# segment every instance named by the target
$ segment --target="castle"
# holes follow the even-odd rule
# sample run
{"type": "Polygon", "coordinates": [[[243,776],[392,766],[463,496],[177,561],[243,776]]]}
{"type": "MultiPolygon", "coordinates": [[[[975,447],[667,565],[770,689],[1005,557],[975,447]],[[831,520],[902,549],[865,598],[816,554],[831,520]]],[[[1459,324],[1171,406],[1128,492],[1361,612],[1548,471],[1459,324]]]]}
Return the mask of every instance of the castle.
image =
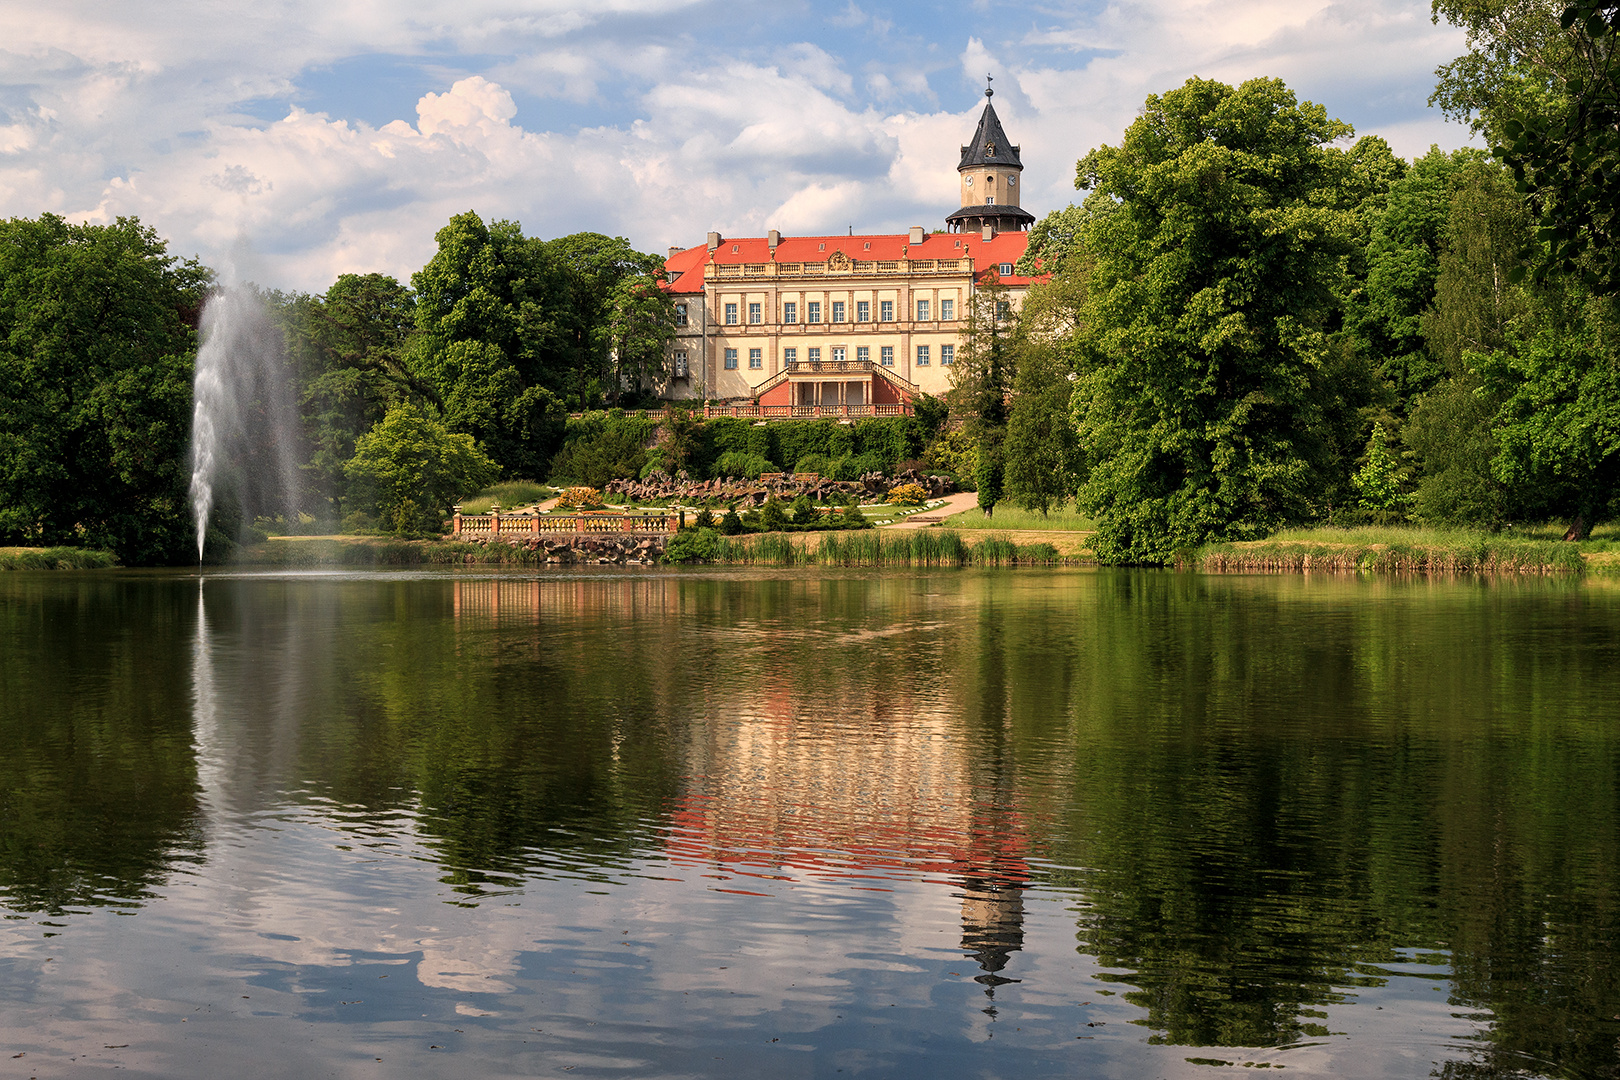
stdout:
{"type": "Polygon", "coordinates": [[[1033,280],[1014,272],[1035,217],[1020,206],[1021,148],[1008,140],[986,89],[987,101],[971,143],[962,147],[959,165],[961,207],[946,217],[946,231],[931,233],[916,225],[907,234],[787,237],[772,229],[765,237],[740,239],[709,232],[705,245],[669,251],[665,271],[677,321],[666,397],[717,400],[707,414],[757,417],[894,415],[907,413],[917,393],[943,394],[947,389],[975,290],[994,274],[1016,306],[1033,280]]]}

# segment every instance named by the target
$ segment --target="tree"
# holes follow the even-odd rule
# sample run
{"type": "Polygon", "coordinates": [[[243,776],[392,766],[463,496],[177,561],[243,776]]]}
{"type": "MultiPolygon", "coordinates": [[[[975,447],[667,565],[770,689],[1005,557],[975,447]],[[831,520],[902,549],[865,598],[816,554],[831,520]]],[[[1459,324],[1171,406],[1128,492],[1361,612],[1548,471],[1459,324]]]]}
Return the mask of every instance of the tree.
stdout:
{"type": "Polygon", "coordinates": [[[1326,433],[1338,430],[1361,403],[1347,398],[1335,366],[1347,362],[1330,341],[1328,324],[1338,313],[1358,224],[1345,191],[1346,155],[1329,145],[1352,131],[1311,103],[1301,104],[1278,80],[1256,79],[1235,88],[1195,78],[1181,88],[1150,99],[1118,148],[1103,146],[1079,162],[1077,184],[1114,208],[1093,215],[1083,238],[1093,261],[1083,323],[1077,330],[1080,370],[1073,400],[1080,441],[1092,469],[1079,494],[1082,507],[1098,517],[1097,554],[1107,562],[1164,563],[1180,548],[1218,539],[1261,535],[1283,523],[1319,515],[1323,493],[1343,484],[1347,466],[1326,433]]]}
{"type": "Polygon", "coordinates": [[[566,302],[564,283],[541,242],[527,240],[514,222],[496,222],[488,227],[474,212],[458,215],[436,234],[438,252],[412,279],[417,295],[416,324],[420,333],[411,352],[411,371],[436,392],[448,429],[470,434],[486,447],[498,464],[511,474],[538,477],[561,441],[566,410],[556,392],[566,384],[565,337],[559,328],[566,302]]]}
{"type": "Polygon", "coordinates": [[[357,440],[355,455],[345,468],[350,479],[378,510],[379,518],[399,533],[438,531],[440,523],[453,502],[488,485],[498,474],[498,466],[476,446],[470,435],[452,432],[412,402],[403,402],[392,407],[378,425],[357,440]]]}
{"type": "Polygon", "coordinates": [[[391,404],[406,399],[439,403],[435,389],[412,375],[406,364],[407,350],[415,328],[415,299],[410,290],[389,276],[344,274],[321,296],[298,295],[276,299],[275,309],[298,369],[298,401],[307,454],[303,469],[309,496],[305,506],[329,505],[331,519],[341,520],[348,488],[344,465],[352,457],[356,439],[382,419],[391,404]]]}
{"type": "Polygon", "coordinates": [[[170,256],[162,239],[131,217],[107,225],[75,225],[48,213],[35,220],[17,218],[0,223],[0,544],[86,545],[113,549],[128,564],[184,559],[195,535],[186,496],[186,460],[197,318],[210,275],[201,265],[170,256]]]}
{"type": "Polygon", "coordinates": [[[673,305],[656,285],[664,265],[663,257],[634,250],[626,238],[579,232],[544,243],[545,256],[557,270],[566,301],[557,326],[567,351],[569,374],[564,387],[552,387],[582,411],[598,406],[604,385],[611,400],[618,401],[626,374],[637,381],[662,368],[666,346],[674,331],[673,305]]]}

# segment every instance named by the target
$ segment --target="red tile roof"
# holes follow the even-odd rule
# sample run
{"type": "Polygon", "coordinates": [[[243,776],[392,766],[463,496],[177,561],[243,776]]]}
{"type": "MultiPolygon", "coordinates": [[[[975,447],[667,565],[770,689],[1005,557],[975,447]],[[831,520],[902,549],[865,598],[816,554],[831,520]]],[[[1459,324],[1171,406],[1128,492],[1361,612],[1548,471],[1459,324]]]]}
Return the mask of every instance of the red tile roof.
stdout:
{"type": "MultiPolygon", "coordinates": [[[[777,263],[824,262],[837,251],[855,260],[943,259],[972,257],[976,279],[1003,263],[1015,264],[1026,250],[1029,237],[1026,232],[1004,232],[985,242],[979,233],[939,233],[926,235],[921,244],[909,244],[909,234],[782,237],[775,254],[777,263]]],[[[666,271],[678,275],[668,287],[672,292],[695,293],[703,291],[701,268],[709,262],[726,265],[770,262],[772,253],[767,238],[725,238],[711,255],[704,244],[678,253],[666,260],[666,271]]],[[[1042,279],[1016,275],[1003,276],[1003,284],[1020,287],[1042,279]]]]}

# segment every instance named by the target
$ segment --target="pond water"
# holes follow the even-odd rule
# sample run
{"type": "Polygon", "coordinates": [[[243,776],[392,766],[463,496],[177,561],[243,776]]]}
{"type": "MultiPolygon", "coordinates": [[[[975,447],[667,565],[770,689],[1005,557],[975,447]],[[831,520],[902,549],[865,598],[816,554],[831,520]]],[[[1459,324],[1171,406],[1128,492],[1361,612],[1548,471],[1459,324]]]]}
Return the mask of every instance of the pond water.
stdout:
{"type": "Polygon", "coordinates": [[[0,574],[0,1077],[156,1076],[1203,1077],[1233,1065],[1333,1077],[1615,1077],[1620,1054],[1620,589],[1566,582],[1225,576],[1076,570],[763,572],[523,573],[0,574]]]}

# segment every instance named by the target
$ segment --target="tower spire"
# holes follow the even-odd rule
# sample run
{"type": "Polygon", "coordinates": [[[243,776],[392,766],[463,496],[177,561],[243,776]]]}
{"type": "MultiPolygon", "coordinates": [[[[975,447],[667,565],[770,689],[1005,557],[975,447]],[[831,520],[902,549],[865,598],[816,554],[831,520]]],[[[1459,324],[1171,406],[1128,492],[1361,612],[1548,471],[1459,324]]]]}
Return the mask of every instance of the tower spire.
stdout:
{"type": "Polygon", "coordinates": [[[993,81],[993,75],[986,74],[987,86],[985,90],[985,95],[987,99],[992,98],[994,93],[993,89],[990,85],[993,81]]]}

